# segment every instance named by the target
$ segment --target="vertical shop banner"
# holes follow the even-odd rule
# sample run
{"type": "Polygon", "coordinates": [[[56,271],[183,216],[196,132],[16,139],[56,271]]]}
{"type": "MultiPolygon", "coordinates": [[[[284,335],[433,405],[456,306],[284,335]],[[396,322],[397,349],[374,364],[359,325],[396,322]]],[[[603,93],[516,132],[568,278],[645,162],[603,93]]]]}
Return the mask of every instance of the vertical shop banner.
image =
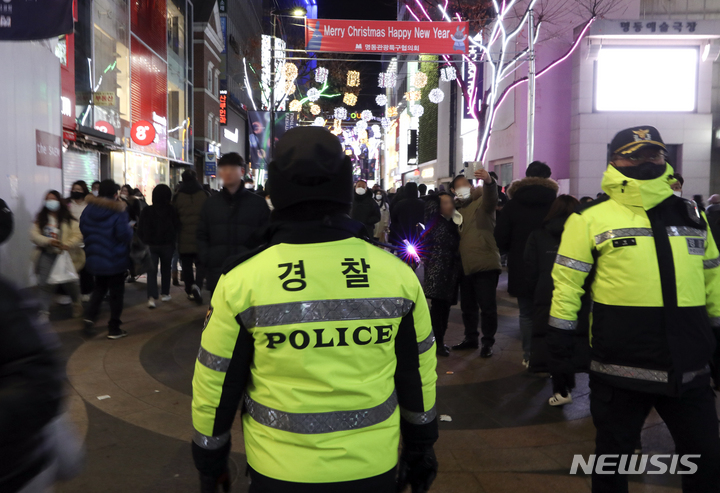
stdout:
{"type": "Polygon", "coordinates": [[[474,115],[478,115],[481,106],[484,88],[484,79],[483,75],[484,67],[483,63],[479,62],[480,54],[478,49],[474,46],[470,46],[469,52],[463,65],[463,80],[465,80],[470,93],[468,98],[463,97],[463,118],[471,120],[475,119],[474,115]]]}
{"type": "Polygon", "coordinates": [[[364,52],[434,54],[467,54],[469,45],[468,37],[469,27],[468,22],[423,22],[389,21],[336,20],[330,19],[306,19],[305,32],[306,49],[311,52],[364,52]]]}
{"type": "MultiPolygon", "coordinates": [[[[253,169],[267,169],[267,166],[272,159],[272,154],[270,124],[270,112],[264,111],[249,111],[248,116],[250,127],[249,137],[250,161],[253,169]]],[[[293,112],[275,112],[274,131],[275,144],[290,128],[297,126],[296,114],[293,112]]]]}
{"type": "Polygon", "coordinates": [[[1,0],[0,5],[0,40],[34,40],[51,38],[73,33],[73,0],[1,0]]]}

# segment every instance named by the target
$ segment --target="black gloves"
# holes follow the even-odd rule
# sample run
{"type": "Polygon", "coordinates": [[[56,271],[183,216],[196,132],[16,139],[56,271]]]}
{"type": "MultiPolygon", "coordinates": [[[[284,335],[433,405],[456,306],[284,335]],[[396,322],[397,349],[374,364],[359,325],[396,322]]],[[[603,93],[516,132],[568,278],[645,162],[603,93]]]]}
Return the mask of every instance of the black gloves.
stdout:
{"type": "Polygon", "coordinates": [[[432,445],[404,445],[399,463],[397,485],[397,493],[403,492],[409,484],[411,488],[412,493],[427,493],[437,475],[438,467],[438,463],[432,445]]]}
{"type": "Polygon", "coordinates": [[[227,493],[230,491],[230,475],[228,470],[226,469],[221,475],[217,477],[205,475],[201,473],[200,474],[201,493],[218,493],[222,486],[222,492],[227,493]]]}

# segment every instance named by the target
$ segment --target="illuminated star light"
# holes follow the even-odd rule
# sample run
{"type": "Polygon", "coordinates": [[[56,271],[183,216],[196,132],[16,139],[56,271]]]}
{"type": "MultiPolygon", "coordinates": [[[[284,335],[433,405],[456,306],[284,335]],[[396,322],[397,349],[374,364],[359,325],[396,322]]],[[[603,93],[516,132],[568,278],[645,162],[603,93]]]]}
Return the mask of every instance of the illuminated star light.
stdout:
{"type": "Polygon", "coordinates": [[[334,109],[334,118],[338,120],[343,120],[347,118],[347,112],[346,108],[342,107],[339,107],[334,109]]]}
{"type": "Polygon", "coordinates": [[[453,67],[445,67],[441,69],[441,80],[445,82],[448,82],[456,80],[457,76],[456,69],[453,67]]]}
{"type": "Polygon", "coordinates": [[[321,109],[319,105],[313,103],[313,104],[310,105],[310,112],[314,115],[319,115],[321,111],[321,109]]]}
{"type": "Polygon", "coordinates": [[[397,107],[393,106],[391,107],[389,107],[387,111],[387,116],[391,118],[393,117],[397,117],[398,116],[398,112],[397,107]]]}
{"type": "Polygon", "coordinates": [[[387,128],[390,124],[391,122],[389,118],[385,117],[384,116],[381,120],[381,123],[382,127],[387,128]]]}
{"type": "Polygon", "coordinates": [[[322,84],[326,82],[328,77],[328,69],[327,69],[323,67],[320,67],[316,69],[315,74],[315,81],[322,84]]]}
{"type": "Polygon", "coordinates": [[[437,88],[435,88],[430,91],[428,96],[429,100],[433,103],[438,104],[443,101],[444,97],[444,93],[441,89],[437,88]]]}
{"type": "Polygon", "coordinates": [[[414,76],[412,85],[417,88],[420,89],[426,86],[428,79],[427,75],[423,72],[417,72],[414,76]]]}
{"type": "Polygon", "coordinates": [[[424,108],[421,104],[416,104],[410,107],[410,112],[412,116],[417,117],[421,117],[424,113],[424,108]]]}
{"type": "Polygon", "coordinates": [[[348,105],[349,106],[354,106],[357,102],[357,97],[355,94],[351,93],[344,93],[343,103],[348,105]]]}
{"type": "Polygon", "coordinates": [[[378,84],[380,88],[393,88],[396,86],[397,78],[396,74],[393,72],[384,72],[379,74],[379,79],[378,84]]]}
{"type": "Polygon", "coordinates": [[[368,126],[367,122],[363,120],[358,120],[355,126],[357,130],[361,131],[366,130],[368,126]]]}
{"type": "Polygon", "coordinates": [[[351,70],[347,72],[347,86],[350,87],[358,87],[360,83],[360,72],[351,70]]]}
{"type": "Polygon", "coordinates": [[[298,74],[298,69],[296,65],[289,62],[285,64],[285,75],[287,80],[291,82],[297,78],[298,74]]]}
{"type": "Polygon", "coordinates": [[[387,98],[386,96],[381,94],[382,95],[378,95],[375,100],[378,105],[381,106],[385,106],[387,103],[387,98]]]}
{"type": "Polygon", "coordinates": [[[367,122],[373,119],[373,115],[371,111],[369,110],[365,110],[361,112],[361,119],[367,122]]]}
{"type": "Polygon", "coordinates": [[[312,126],[324,126],[326,122],[324,118],[320,117],[317,117],[313,122],[312,126]]]}
{"type": "Polygon", "coordinates": [[[306,95],[309,101],[313,102],[317,101],[320,97],[321,95],[320,91],[316,88],[311,88],[307,91],[306,95]]]}
{"type": "Polygon", "coordinates": [[[294,100],[289,103],[289,110],[294,112],[298,112],[302,110],[302,103],[298,100],[294,100]]]}

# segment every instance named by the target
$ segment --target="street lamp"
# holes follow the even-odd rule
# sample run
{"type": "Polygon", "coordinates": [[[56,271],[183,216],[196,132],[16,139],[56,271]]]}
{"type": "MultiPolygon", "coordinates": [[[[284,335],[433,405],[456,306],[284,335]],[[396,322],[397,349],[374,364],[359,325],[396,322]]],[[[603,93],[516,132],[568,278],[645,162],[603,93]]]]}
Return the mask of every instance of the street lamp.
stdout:
{"type": "Polygon", "coordinates": [[[274,160],[275,119],[275,94],[277,73],[275,63],[276,30],[277,16],[284,16],[288,15],[297,18],[304,18],[307,14],[306,9],[301,7],[295,7],[290,9],[276,10],[271,10],[272,28],[271,53],[270,65],[271,73],[271,85],[270,90],[271,94],[270,103],[270,158],[274,160]]]}

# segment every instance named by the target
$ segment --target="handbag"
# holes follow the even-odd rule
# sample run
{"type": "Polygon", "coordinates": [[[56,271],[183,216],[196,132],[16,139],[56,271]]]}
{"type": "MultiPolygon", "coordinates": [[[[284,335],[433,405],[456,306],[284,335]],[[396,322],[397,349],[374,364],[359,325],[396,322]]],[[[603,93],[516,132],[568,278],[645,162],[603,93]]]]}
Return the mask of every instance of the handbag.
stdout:
{"type": "Polygon", "coordinates": [[[134,267],[134,275],[137,276],[147,273],[149,271],[151,264],[151,255],[149,247],[141,240],[136,230],[133,235],[130,251],[130,257],[134,267]]]}
{"type": "Polygon", "coordinates": [[[64,284],[70,282],[79,280],[79,276],[73,264],[72,260],[68,251],[62,251],[62,253],[58,254],[53,265],[46,282],[51,285],[64,284]]]}

